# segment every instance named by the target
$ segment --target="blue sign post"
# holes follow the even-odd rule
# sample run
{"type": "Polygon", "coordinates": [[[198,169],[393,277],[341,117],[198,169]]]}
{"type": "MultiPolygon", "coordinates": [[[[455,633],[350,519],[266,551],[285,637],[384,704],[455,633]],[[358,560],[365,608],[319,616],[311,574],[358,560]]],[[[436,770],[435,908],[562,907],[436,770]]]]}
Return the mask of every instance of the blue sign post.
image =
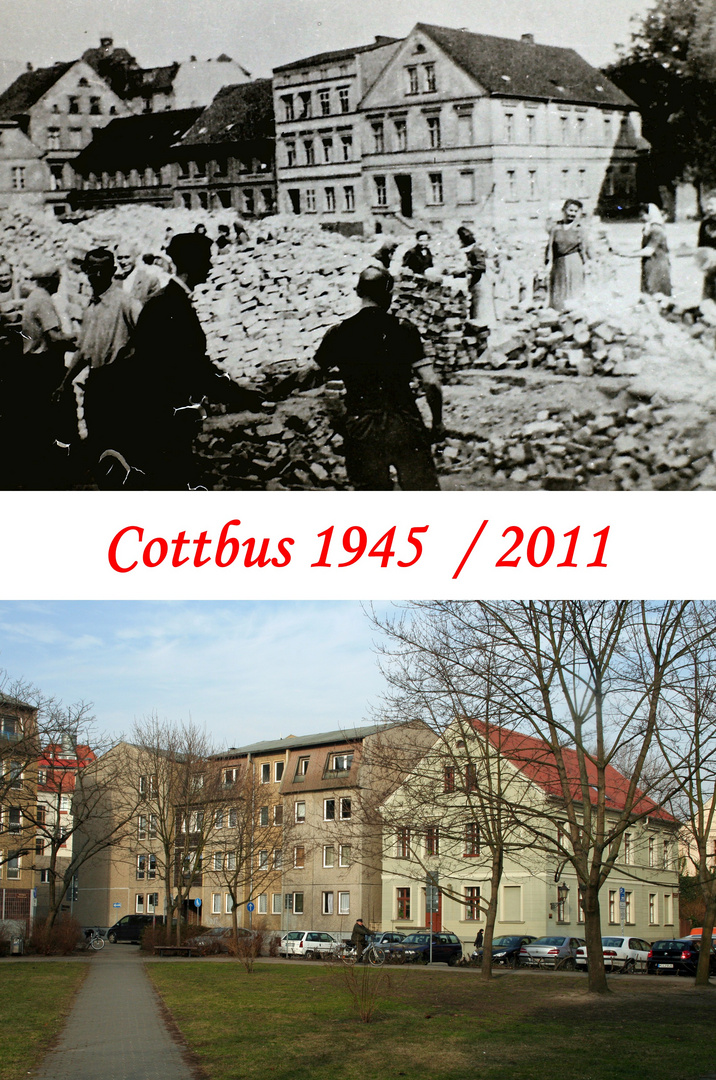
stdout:
{"type": "Polygon", "coordinates": [[[194,900],[194,904],[197,909],[201,907],[202,906],[202,902],[201,898],[195,898],[194,900]]]}
{"type": "Polygon", "coordinates": [[[249,902],[246,906],[248,912],[252,912],[255,910],[255,906],[253,902],[249,902]]]}

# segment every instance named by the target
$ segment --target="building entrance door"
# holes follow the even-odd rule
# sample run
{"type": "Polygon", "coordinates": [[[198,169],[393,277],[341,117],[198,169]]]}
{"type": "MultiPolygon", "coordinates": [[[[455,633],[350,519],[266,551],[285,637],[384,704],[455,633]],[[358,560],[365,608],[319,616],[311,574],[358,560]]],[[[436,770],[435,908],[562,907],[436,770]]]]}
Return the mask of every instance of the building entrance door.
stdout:
{"type": "Polygon", "coordinates": [[[437,911],[426,914],[426,928],[430,928],[434,932],[439,932],[442,928],[442,894],[440,890],[437,891],[437,911]]]}
{"type": "Polygon", "coordinates": [[[412,177],[409,175],[397,175],[394,177],[400,200],[400,212],[403,217],[412,218],[413,212],[412,177]]]}

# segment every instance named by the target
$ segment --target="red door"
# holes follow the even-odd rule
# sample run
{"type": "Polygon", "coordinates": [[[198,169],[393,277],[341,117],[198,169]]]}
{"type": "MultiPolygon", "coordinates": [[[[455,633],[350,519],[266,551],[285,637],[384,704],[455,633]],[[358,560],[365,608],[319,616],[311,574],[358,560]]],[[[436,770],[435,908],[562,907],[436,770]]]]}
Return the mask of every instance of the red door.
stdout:
{"type": "Polygon", "coordinates": [[[426,915],[426,928],[431,928],[433,932],[439,932],[442,928],[442,895],[441,891],[438,891],[438,911],[426,915]]]}

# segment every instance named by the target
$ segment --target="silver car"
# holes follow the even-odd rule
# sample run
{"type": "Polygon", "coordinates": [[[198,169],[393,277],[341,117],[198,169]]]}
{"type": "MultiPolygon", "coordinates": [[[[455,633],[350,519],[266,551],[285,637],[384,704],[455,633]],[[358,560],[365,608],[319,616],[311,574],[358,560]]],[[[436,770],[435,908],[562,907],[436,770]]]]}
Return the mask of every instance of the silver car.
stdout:
{"type": "Polygon", "coordinates": [[[519,955],[519,966],[549,967],[572,971],[576,970],[576,960],[577,952],[583,943],[578,938],[564,935],[550,935],[538,939],[521,947],[519,955]]]}
{"type": "MultiPolygon", "coordinates": [[[[605,969],[614,970],[624,974],[630,974],[638,969],[642,971],[646,970],[646,961],[651,945],[644,940],[635,937],[619,936],[604,936],[602,940],[602,944],[605,969]]],[[[588,963],[586,946],[582,946],[577,950],[576,963],[582,970],[586,969],[588,963]]]]}

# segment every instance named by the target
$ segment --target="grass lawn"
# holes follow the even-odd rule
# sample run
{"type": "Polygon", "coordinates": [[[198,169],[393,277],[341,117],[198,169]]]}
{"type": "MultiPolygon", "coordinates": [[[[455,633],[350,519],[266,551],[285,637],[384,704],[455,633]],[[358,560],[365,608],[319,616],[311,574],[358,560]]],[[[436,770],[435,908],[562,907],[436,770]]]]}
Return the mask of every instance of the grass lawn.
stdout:
{"type": "Polygon", "coordinates": [[[194,962],[186,964],[148,964],[147,969],[189,1045],[198,1056],[211,1080],[254,1080],[268,1075],[276,1080],[383,1080],[420,1075],[421,1080],[461,1080],[475,1075],[492,1080],[531,1080],[561,1077],[567,1080],[692,1080],[716,1069],[716,988],[695,992],[691,980],[645,977],[610,981],[614,992],[604,999],[588,997],[585,978],[544,973],[501,974],[486,988],[473,971],[390,969],[391,987],[384,992],[374,1021],[367,1025],[358,1021],[345,985],[344,970],[321,966],[257,965],[251,976],[239,965],[194,962]]]}
{"type": "Polygon", "coordinates": [[[0,964],[0,1023],[1,1027],[0,1080],[20,1080],[40,1060],[44,1051],[61,1029],[78,990],[89,970],[89,964],[72,962],[44,963],[21,962],[14,966],[9,963],[0,964]]]}

